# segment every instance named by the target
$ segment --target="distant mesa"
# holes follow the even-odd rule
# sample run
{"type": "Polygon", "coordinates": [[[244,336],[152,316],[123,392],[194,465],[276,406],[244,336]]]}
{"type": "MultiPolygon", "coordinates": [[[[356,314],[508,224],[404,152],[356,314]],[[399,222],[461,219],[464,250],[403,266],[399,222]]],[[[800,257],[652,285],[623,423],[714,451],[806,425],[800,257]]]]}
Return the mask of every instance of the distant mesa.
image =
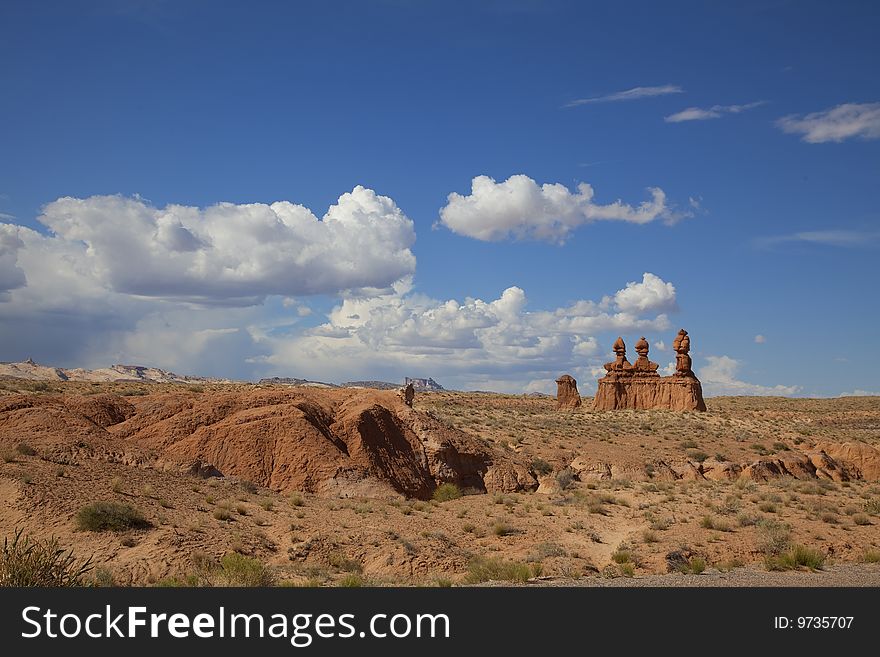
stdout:
{"type": "Polygon", "coordinates": [[[231,382],[227,379],[216,379],[194,376],[184,376],[159,368],[136,365],[116,364],[109,367],[96,369],[74,368],[70,369],[47,366],[36,363],[31,357],[21,362],[0,362],[0,377],[12,377],[29,380],[44,381],[103,382],[177,383],[231,382]]]}
{"type": "Polygon", "coordinates": [[[556,379],[557,387],[557,409],[571,409],[580,407],[582,402],[577,387],[577,382],[571,375],[565,374],[556,379]]]}
{"type": "Polygon", "coordinates": [[[260,379],[258,383],[260,385],[280,385],[304,387],[327,388],[334,388],[341,387],[334,384],[289,377],[273,377],[260,379]]]}
{"type": "Polygon", "coordinates": [[[673,348],[676,353],[676,371],[672,376],[660,377],[657,371],[659,365],[648,359],[649,344],[643,336],[636,342],[635,347],[638,357],[633,365],[626,359],[626,347],[622,337],[618,337],[613,346],[615,360],[604,365],[607,374],[598,381],[598,389],[592,406],[596,410],[633,409],[637,410],[662,409],[682,411],[707,411],[702,394],[701,383],[692,370],[692,360],[689,354],[690,338],[686,330],[681,329],[673,341],[673,348]]]}
{"type": "Polygon", "coordinates": [[[406,377],[404,381],[404,385],[412,384],[416,392],[436,392],[445,391],[444,387],[431,378],[414,378],[406,377]]]}

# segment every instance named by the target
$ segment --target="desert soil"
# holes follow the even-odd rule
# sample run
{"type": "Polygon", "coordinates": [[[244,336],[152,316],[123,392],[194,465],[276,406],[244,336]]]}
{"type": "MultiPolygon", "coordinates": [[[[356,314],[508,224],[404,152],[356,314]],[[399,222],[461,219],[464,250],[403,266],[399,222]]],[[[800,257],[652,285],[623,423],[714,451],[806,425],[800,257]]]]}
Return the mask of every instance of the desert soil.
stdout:
{"type": "MultiPolygon", "coordinates": [[[[802,399],[764,398],[709,398],[707,414],[654,411],[557,411],[553,398],[469,393],[417,394],[414,406],[490,445],[547,472],[538,491],[469,495],[443,502],[392,496],[343,498],[262,487],[234,476],[205,478],[143,464],[91,459],[62,464],[15,451],[16,440],[6,439],[0,467],[0,534],[9,536],[19,527],[36,537],[56,536],[79,556],[94,558],[98,583],[149,585],[192,574],[200,563],[236,551],[266,564],[277,583],[302,584],[448,585],[474,582],[474,558],[528,567],[532,585],[662,586],[791,586],[880,585],[880,482],[869,480],[838,481],[781,477],[766,480],[641,480],[624,476],[580,480],[565,476],[567,466],[578,459],[614,464],[614,473],[637,472],[646,463],[708,457],[741,462],[798,449],[819,441],[880,443],[880,398],[802,399]],[[153,523],[151,528],[118,533],[78,531],[75,516],[82,507],[96,501],[117,501],[135,506],[153,523]],[[813,548],[826,558],[821,571],[768,572],[765,558],[782,544],[813,548]],[[702,575],[669,574],[671,552],[706,563],[702,575]]],[[[55,383],[48,386],[7,380],[0,394],[67,395],[109,393],[123,396],[139,408],[178,389],[173,384],[55,383]]],[[[252,386],[206,385],[186,393],[198,396],[250,390],[252,386]]]]}

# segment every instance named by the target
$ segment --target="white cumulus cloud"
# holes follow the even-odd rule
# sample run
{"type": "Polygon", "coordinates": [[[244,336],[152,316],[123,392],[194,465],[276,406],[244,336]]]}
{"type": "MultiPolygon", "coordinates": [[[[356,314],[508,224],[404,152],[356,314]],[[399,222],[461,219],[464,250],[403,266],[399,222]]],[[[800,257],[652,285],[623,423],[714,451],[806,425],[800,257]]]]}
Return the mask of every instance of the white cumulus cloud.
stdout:
{"type": "Polygon", "coordinates": [[[624,289],[618,291],[614,296],[616,307],[625,312],[638,313],[649,311],[671,311],[676,310],[676,293],[674,285],[651,273],[645,272],[641,282],[629,282],[624,289]]]}
{"type": "Polygon", "coordinates": [[[30,242],[41,242],[44,249],[70,252],[76,259],[77,268],[113,292],[152,298],[194,300],[199,302],[250,305],[266,295],[306,295],[369,287],[384,288],[415,271],[415,258],[410,248],[416,239],[412,222],[390,199],[360,186],[341,196],[320,220],[304,206],[288,202],[238,204],[222,203],[205,208],[171,205],[159,209],[138,198],[95,196],[84,199],[64,197],[46,205],[39,221],[53,232],[48,238],[30,234],[30,242]]]}
{"type": "Polygon", "coordinates": [[[802,140],[809,143],[839,142],[856,137],[867,140],[880,138],[880,103],[845,103],[823,111],[802,115],[791,115],[780,118],[776,123],[785,133],[800,134],[802,140]]]}
{"type": "Polygon", "coordinates": [[[759,334],[754,337],[754,342],[758,344],[763,344],[766,342],[766,338],[763,334],[759,334]]]}
{"type": "Polygon", "coordinates": [[[500,183],[485,175],[473,177],[470,195],[462,195],[455,192],[448,195],[447,204],[440,211],[440,223],[458,234],[485,241],[496,241],[508,238],[562,242],[577,227],[595,221],[612,220],[643,224],[660,219],[674,220],[679,218],[668,205],[663,190],[655,187],[649,189],[652,198],[635,206],[618,201],[605,205],[594,203],[594,191],[591,185],[581,182],[574,193],[560,183],[538,185],[534,179],[519,173],[500,183]]]}
{"type": "Polygon", "coordinates": [[[669,330],[668,316],[660,310],[674,306],[674,288],[652,274],[644,274],[643,283],[628,284],[626,291],[655,279],[673,297],[642,304],[634,303],[624,294],[624,308],[616,302],[619,292],[605,297],[602,301],[581,300],[567,306],[546,310],[529,310],[525,291],[513,285],[491,301],[474,298],[439,300],[420,295],[401,285],[393,294],[346,298],[329,313],[326,322],[300,335],[278,338],[257,331],[253,334],[269,354],[260,361],[277,372],[298,371],[300,376],[342,379],[369,373],[373,378],[384,375],[393,379],[422,372],[446,384],[459,387],[516,392],[539,380],[552,380],[562,372],[589,378],[592,366],[598,366],[604,355],[595,336],[601,332],[625,333],[669,330]]]}
{"type": "Polygon", "coordinates": [[[706,356],[707,363],[701,367],[696,372],[703,384],[706,393],[710,395],[784,396],[795,395],[801,390],[801,386],[786,386],[782,385],[768,386],[746,382],[738,379],[737,375],[741,367],[742,362],[725,355],[720,356],[706,356]]]}

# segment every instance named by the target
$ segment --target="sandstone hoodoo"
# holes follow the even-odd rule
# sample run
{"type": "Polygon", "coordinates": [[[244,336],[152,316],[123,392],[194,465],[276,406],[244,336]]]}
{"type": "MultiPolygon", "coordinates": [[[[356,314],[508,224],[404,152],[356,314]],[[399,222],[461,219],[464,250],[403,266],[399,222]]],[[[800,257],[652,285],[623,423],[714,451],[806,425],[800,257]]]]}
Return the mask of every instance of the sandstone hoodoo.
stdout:
{"type": "Polygon", "coordinates": [[[578,408],[581,404],[581,398],[577,389],[577,382],[571,375],[565,374],[556,379],[557,387],[557,409],[569,409],[578,408]]]}
{"type": "Polygon", "coordinates": [[[607,410],[630,409],[638,410],[663,409],[682,411],[706,411],[700,382],[692,370],[692,361],[689,354],[690,340],[687,331],[681,329],[673,342],[673,348],[676,353],[676,371],[672,376],[662,377],[657,373],[658,365],[648,359],[649,344],[643,336],[635,344],[638,357],[634,365],[626,359],[626,347],[622,338],[618,337],[613,346],[616,358],[603,366],[608,373],[598,381],[598,387],[593,406],[594,410],[607,410]]]}

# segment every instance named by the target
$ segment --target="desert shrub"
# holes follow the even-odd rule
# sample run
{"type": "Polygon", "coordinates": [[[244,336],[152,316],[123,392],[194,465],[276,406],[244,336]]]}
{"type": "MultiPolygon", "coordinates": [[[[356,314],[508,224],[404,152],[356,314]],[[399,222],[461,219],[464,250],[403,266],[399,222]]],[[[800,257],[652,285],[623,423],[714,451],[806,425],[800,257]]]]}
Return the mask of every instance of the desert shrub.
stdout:
{"type": "Polygon", "coordinates": [[[258,488],[256,484],[248,480],[243,480],[238,483],[241,489],[248,493],[253,494],[257,493],[258,488]]]}
{"type": "Polygon", "coordinates": [[[472,584],[494,580],[499,581],[526,582],[532,575],[532,570],[524,563],[513,561],[509,561],[496,557],[476,557],[470,561],[465,581],[472,584]]]}
{"type": "Polygon", "coordinates": [[[84,578],[92,569],[91,558],[81,561],[77,560],[72,551],[62,549],[55,537],[45,540],[36,540],[24,534],[22,529],[17,529],[11,539],[5,537],[0,558],[0,586],[9,587],[68,587],[84,585],[84,578]]]}
{"type": "Polygon", "coordinates": [[[138,529],[150,527],[151,523],[146,519],[140,511],[129,505],[113,502],[95,502],[80,509],[76,517],[77,527],[82,530],[101,532],[102,531],[121,531],[131,529],[138,529]]]}
{"type": "Polygon", "coordinates": [[[651,530],[644,530],[642,534],[642,538],[645,543],[655,543],[659,540],[657,535],[655,531],[651,530]]]}
{"type": "Polygon", "coordinates": [[[218,520],[225,521],[230,521],[232,518],[232,513],[228,509],[221,507],[217,507],[213,512],[213,517],[218,520]]]}
{"type": "Polygon", "coordinates": [[[777,509],[775,504],[768,501],[764,501],[759,504],[759,510],[766,513],[775,513],[777,509]]]}
{"type": "Polygon", "coordinates": [[[870,518],[866,514],[862,513],[857,513],[852,516],[853,522],[857,525],[863,526],[871,524],[870,518]]]}
{"type": "Polygon", "coordinates": [[[340,579],[337,583],[339,587],[350,588],[357,588],[365,586],[366,583],[362,576],[354,573],[349,573],[340,579]]]}
{"type": "Polygon", "coordinates": [[[867,513],[873,515],[880,515],[880,499],[875,498],[870,500],[866,501],[863,506],[863,510],[867,513]]]}
{"type": "Polygon", "coordinates": [[[694,461],[702,462],[708,459],[708,454],[700,450],[689,450],[687,453],[688,458],[694,461]]]}
{"type": "Polygon", "coordinates": [[[698,575],[705,571],[706,566],[706,562],[704,558],[699,556],[692,556],[688,561],[689,572],[692,574],[698,575]]]}
{"type": "Polygon", "coordinates": [[[290,496],[290,501],[291,505],[295,507],[299,507],[304,505],[304,500],[300,492],[293,492],[290,496]]]}
{"type": "Polygon", "coordinates": [[[652,520],[651,527],[652,530],[663,531],[667,530],[672,524],[672,520],[667,518],[661,518],[653,521],[652,520]]]}
{"type": "Polygon", "coordinates": [[[765,559],[765,564],[768,570],[793,570],[801,567],[805,567],[811,570],[817,570],[822,568],[825,560],[825,556],[820,550],[800,545],[795,545],[776,555],[767,556],[765,559]]]}
{"type": "Polygon", "coordinates": [[[727,532],[733,531],[733,529],[729,522],[723,519],[710,516],[704,516],[701,520],[701,527],[712,530],[727,532]]]}
{"type": "Polygon", "coordinates": [[[223,557],[220,564],[221,571],[220,575],[229,585],[236,586],[258,587],[271,585],[273,578],[271,573],[264,564],[255,559],[247,557],[236,552],[230,552],[223,557]]]}
{"type": "Polygon", "coordinates": [[[5,449],[0,452],[0,458],[6,463],[12,463],[16,462],[17,458],[17,453],[11,450],[5,449]]]}
{"type": "Polygon", "coordinates": [[[571,487],[575,479],[573,471],[569,468],[566,468],[557,473],[556,477],[556,481],[561,491],[562,490],[566,490],[571,487]]]}
{"type": "Polygon", "coordinates": [[[534,473],[540,475],[546,475],[551,473],[553,469],[552,465],[545,460],[540,458],[534,458],[531,463],[531,468],[534,473]]]}
{"type": "Polygon", "coordinates": [[[627,577],[633,577],[635,573],[635,565],[629,561],[625,563],[619,564],[618,568],[622,576],[627,577]]]}
{"type": "Polygon", "coordinates": [[[460,498],[463,494],[457,485],[447,482],[437,487],[433,493],[432,499],[439,502],[444,502],[460,498]]]}
{"type": "Polygon", "coordinates": [[[874,549],[867,549],[862,557],[862,561],[866,563],[876,563],[880,562],[880,550],[874,549]]]}
{"type": "Polygon", "coordinates": [[[771,520],[764,520],[758,523],[759,532],[758,549],[766,555],[771,556],[779,554],[789,548],[791,536],[791,529],[789,525],[771,520]]]}
{"type": "Polygon", "coordinates": [[[328,558],[330,565],[343,571],[348,572],[354,572],[358,573],[362,572],[362,567],[359,562],[349,558],[340,553],[332,553],[328,558]]]}
{"type": "Polygon", "coordinates": [[[515,533],[515,529],[509,525],[503,522],[497,522],[493,527],[493,533],[497,536],[501,537],[509,535],[515,533]]]}
{"type": "Polygon", "coordinates": [[[550,542],[542,542],[535,546],[535,551],[537,560],[541,560],[545,558],[565,556],[565,551],[561,546],[556,543],[550,542]]]}
{"type": "Polygon", "coordinates": [[[272,511],[274,507],[274,502],[270,499],[265,499],[260,502],[261,508],[268,512],[272,511]]]}
{"type": "Polygon", "coordinates": [[[103,588],[116,586],[116,584],[113,573],[109,568],[102,566],[98,566],[94,570],[90,579],[91,585],[95,587],[103,587],[103,588]]]}
{"type": "Polygon", "coordinates": [[[25,443],[18,444],[16,449],[18,453],[24,456],[36,456],[37,452],[34,448],[29,445],[25,443]]]}
{"type": "Polygon", "coordinates": [[[195,587],[200,586],[201,583],[196,575],[190,574],[189,575],[173,576],[164,578],[155,583],[155,587],[160,588],[176,588],[195,587]]]}
{"type": "Polygon", "coordinates": [[[619,548],[611,554],[611,557],[614,562],[618,564],[622,564],[629,563],[633,561],[633,556],[631,551],[627,549],[623,548],[619,548]]]}

